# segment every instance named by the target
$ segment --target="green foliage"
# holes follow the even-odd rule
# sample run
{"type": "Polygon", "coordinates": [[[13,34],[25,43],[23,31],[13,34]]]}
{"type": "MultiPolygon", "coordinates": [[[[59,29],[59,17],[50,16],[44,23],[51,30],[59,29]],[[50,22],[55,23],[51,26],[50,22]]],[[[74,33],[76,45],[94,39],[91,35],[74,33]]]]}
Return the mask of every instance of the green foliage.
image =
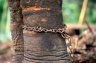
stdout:
{"type": "Polygon", "coordinates": [[[9,12],[7,0],[0,0],[0,41],[4,42],[5,41],[9,39],[11,39],[10,30],[10,13],[9,12]]]}
{"type": "MultiPolygon", "coordinates": [[[[69,24],[67,23],[72,24],[77,24],[78,23],[80,14],[83,1],[84,0],[63,0],[63,4],[62,9],[63,7],[63,13],[64,23],[66,23],[69,24]]],[[[88,3],[87,11],[85,19],[86,19],[86,22],[87,20],[89,24],[95,25],[96,23],[96,0],[89,0],[88,3]]]]}
{"type": "Polygon", "coordinates": [[[63,12],[64,23],[70,23],[70,24],[74,23],[78,23],[80,11],[81,4],[80,0],[63,0],[63,6],[62,4],[63,12]]]}
{"type": "Polygon", "coordinates": [[[88,22],[88,23],[92,25],[93,23],[95,26],[96,22],[96,0],[89,0],[88,4],[87,15],[86,14],[86,19],[88,22]]]}

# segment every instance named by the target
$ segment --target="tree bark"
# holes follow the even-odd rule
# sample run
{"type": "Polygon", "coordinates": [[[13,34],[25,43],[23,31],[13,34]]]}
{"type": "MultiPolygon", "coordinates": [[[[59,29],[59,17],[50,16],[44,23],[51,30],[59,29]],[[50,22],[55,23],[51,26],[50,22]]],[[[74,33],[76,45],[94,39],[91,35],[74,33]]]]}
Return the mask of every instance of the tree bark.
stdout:
{"type": "Polygon", "coordinates": [[[12,38],[14,45],[13,45],[15,53],[13,57],[12,56],[12,60],[11,63],[22,63],[24,56],[24,44],[23,35],[23,31],[22,26],[23,22],[22,18],[23,20],[22,16],[23,18],[22,13],[22,11],[20,5],[20,0],[8,0],[9,6],[11,13],[11,30],[12,38]]]}
{"type": "MultiPolygon", "coordinates": [[[[18,35],[19,36],[22,36],[18,38],[19,40],[21,38],[23,43],[23,39],[22,35],[24,36],[24,58],[23,63],[72,63],[70,58],[67,52],[67,48],[66,46],[65,39],[62,38],[60,34],[56,33],[37,33],[32,31],[32,32],[24,30],[22,34],[22,31],[18,33],[21,33],[21,35],[18,35]]],[[[24,25],[26,25],[34,27],[38,26],[46,28],[58,28],[62,27],[63,23],[62,13],[61,8],[62,10],[62,0],[20,0],[20,5],[22,9],[22,15],[20,16],[18,16],[18,18],[22,17],[23,14],[23,19],[24,25]]],[[[12,31],[13,34],[13,38],[15,38],[15,39],[12,40],[15,40],[17,38],[15,37],[14,37],[15,36],[17,36],[16,33],[15,34],[16,30],[16,28],[12,30],[15,30],[15,31],[12,31]]],[[[21,27],[17,30],[19,31],[22,30],[21,25],[19,25],[21,27]]],[[[23,21],[21,20],[20,19],[19,24],[23,21]]],[[[12,18],[14,19],[15,15],[14,16],[12,15],[12,18]]],[[[23,44],[21,48],[23,51],[23,44]]],[[[13,20],[12,21],[16,21],[17,20],[13,20]]],[[[19,9],[19,6],[16,7],[16,8],[18,7],[19,9]]],[[[18,43],[17,46],[19,46],[18,43]]],[[[15,47],[15,48],[19,49],[16,47],[15,47]]],[[[15,8],[15,7],[11,7],[14,8],[15,8]]],[[[19,63],[21,62],[16,62],[19,63]]],[[[12,13],[12,11],[10,12],[12,13]]],[[[16,42],[18,42],[17,40],[16,42]]],[[[21,42],[20,40],[19,42],[21,42]]]]}
{"type": "MultiPolygon", "coordinates": [[[[59,34],[55,33],[38,33],[30,32],[26,31],[28,32],[24,32],[24,44],[25,42],[24,50],[25,48],[24,52],[25,50],[24,55],[24,60],[25,58],[24,62],[27,63],[71,63],[71,61],[68,55],[67,51],[66,42],[65,44],[65,39],[62,38],[59,34]]],[[[22,13],[24,18],[23,21],[24,19],[24,25],[35,26],[33,27],[40,26],[46,28],[58,28],[62,27],[63,23],[62,12],[61,8],[62,10],[62,0],[21,0],[21,6],[23,10],[22,9],[22,13]]]]}

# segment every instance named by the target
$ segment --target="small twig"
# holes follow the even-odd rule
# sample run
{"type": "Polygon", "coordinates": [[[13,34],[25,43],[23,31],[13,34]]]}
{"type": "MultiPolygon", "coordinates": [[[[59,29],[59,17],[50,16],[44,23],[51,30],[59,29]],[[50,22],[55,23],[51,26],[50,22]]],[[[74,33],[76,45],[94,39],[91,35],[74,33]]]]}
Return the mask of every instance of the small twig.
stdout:
{"type": "Polygon", "coordinates": [[[90,26],[86,20],[85,22],[88,28],[92,35],[94,35],[94,34],[91,27],[90,26]]]}
{"type": "Polygon", "coordinates": [[[83,0],[83,3],[80,15],[79,20],[79,24],[83,24],[85,19],[86,12],[87,8],[88,0],[83,0]]]}

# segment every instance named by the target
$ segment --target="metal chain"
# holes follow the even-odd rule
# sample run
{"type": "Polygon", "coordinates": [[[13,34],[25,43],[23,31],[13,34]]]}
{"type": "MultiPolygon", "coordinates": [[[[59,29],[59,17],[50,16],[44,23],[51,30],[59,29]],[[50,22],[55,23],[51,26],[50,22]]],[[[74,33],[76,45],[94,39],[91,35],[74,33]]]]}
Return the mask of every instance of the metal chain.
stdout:
{"type": "Polygon", "coordinates": [[[51,33],[49,32],[54,33],[60,33],[63,38],[69,38],[70,37],[66,31],[66,26],[65,24],[62,28],[54,29],[49,29],[41,27],[32,27],[25,25],[23,27],[24,30],[32,31],[40,33],[42,32],[47,33],[51,33]]]}

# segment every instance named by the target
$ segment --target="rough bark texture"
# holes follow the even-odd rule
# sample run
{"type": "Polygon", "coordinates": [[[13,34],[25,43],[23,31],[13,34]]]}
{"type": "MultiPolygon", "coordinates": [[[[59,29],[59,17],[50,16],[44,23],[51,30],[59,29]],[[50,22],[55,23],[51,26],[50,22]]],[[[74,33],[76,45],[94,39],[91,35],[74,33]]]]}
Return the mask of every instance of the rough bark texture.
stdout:
{"type": "MultiPolygon", "coordinates": [[[[69,56],[67,52],[67,48],[66,46],[65,39],[62,38],[60,34],[54,33],[40,33],[25,31],[24,29],[24,58],[23,63],[72,63],[69,56]]],[[[62,0],[20,0],[20,5],[22,9],[23,19],[24,25],[35,26],[39,26],[47,28],[57,28],[62,27],[63,23],[62,13],[61,8],[62,10],[62,0]]],[[[12,34],[14,34],[13,37],[14,39],[12,40],[17,40],[17,38],[16,37],[19,36],[18,38],[21,41],[15,41],[13,42],[17,42],[17,43],[22,41],[23,43],[22,36],[22,30],[21,25],[20,25],[19,26],[18,30],[17,28],[13,29],[12,34]],[[15,34],[17,33],[21,33],[20,35],[15,34]],[[21,32],[20,30],[21,28],[21,32]],[[20,32],[17,32],[18,31],[20,32]]],[[[12,15],[11,15],[13,19],[12,22],[14,21],[17,25],[17,21],[19,24],[22,22],[22,20],[20,19],[21,22],[20,22],[19,23],[17,17],[18,18],[20,18],[21,18],[21,16],[21,15],[16,14],[17,9],[15,12],[16,15],[14,15],[13,11],[11,11],[12,15]],[[15,20],[14,18],[15,16],[15,20]]],[[[13,3],[12,2],[14,0],[10,0],[11,2],[12,3],[10,7],[14,8],[13,9],[18,7],[18,11],[20,7],[19,6],[13,7],[13,3]]],[[[23,47],[22,45],[20,50],[22,49],[23,51],[23,47]]],[[[19,48],[15,46],[16,50],[17,49],[19,48]]],[[[19,62],[14,62],[17,63],[21,63],[19,62]]],[[[20,53],[22,52],[17,52],[20,53]]],[[[18,44],[17,46],[19,46],[18,44]]]]}
{"type": "MultiPolygon", "coordinates": [[[[25,32],[27,33],[24,33],[25,50],[24,54],[25,58],[24,56],[25,61],[23,62],[28,63],[70,63],[70,59],[67,53],[66,46],[66,44],[64,40],[59,34],[53,33],[35,33],[31,32],[33,33],[29,32],[31,33],[25,32]]],[[[28,0],[30,1],[26,0],[21,0],[21,6],[23,10],[22,11],[24,19],[24,24],[26,25],[35,26],[39,26],[47,28],[58,28],[62,26],[63,25],[62,12],[61,10],[62,2],[61,0],[28,0]]]]}
{"type": "Polygon", "coordinates": [[[11,13],[11,26],[12,38],[14,45],[15,54],[14,55],[12,59],[11,63],[22,63],[22,61],[24,57],[24,46],[23,33],[22,25],[23,21],[22,18],[23,20],[22,15],[22,11],[20,7],[20,0],[8,0],[9,5],[11,13]]]}

